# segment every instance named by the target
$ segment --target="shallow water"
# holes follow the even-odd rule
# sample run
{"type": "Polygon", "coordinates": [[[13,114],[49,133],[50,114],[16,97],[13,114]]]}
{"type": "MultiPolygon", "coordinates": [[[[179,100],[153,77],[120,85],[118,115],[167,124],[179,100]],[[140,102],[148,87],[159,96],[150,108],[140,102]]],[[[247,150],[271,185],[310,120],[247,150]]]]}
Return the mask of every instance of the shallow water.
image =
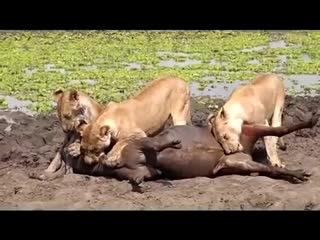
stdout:
{"type": "Polygon", "coordinates": [[[73,79],[75,80],[70,80],[69,83],[70,85],[75,84],[79,84],[84,83],[90,85],[94,85],[96,84],[96,80],[92,79],[80,79],[82,80],[78,79],[73,79]]]}
{"type": "Polygon", "coordinates": [[[45,64],[44,67],[45,71],[48,72],[46,71],[51,71],[55,66],[55,64],[45,64]]]}
{"type": "Polygon", "coordinates": [[[44,67],[44,71],[47,72],[59,72],[61,74],[66,74],[67,72],[65,69],[61,68],[55,68],[55,64],[45,64],[44,67]]]}
{"type": "Polygon", "coordinates": [[[126,69],[131,70],[140,70],[142,68],[141,64],[137,63],[127,63],[127,65],[126,69]]]}
{"type": "MultiPolygon", "coordinates": [[[[226,81],[222,80],[216,83],[210,84],[203,90],[198,90],[200,84],[195,81],[190,84],[192,96],[196,97],[201,96],[217,97],[218,98],[226,99],[231,93],[235,88],[242,84],[247,84],[249,81],[243,81],[237,80],[230,83],[226,81]]],[[[308,95],[312,96],[319,95],[316,90],[313,89],[307,92],[305,91],[305,87],[313,86],[320,83],[320,75],[300,75],[291,75],[285,76],[284,80],[284,84],[286,89],[287,94],[291,95],[291,91],[290,93],[289,90],[294,90],[295,94],[293,95],[308,95]]],[[[215,80],[214,76],[207,76],[201,79],[205,80],[215,80]]]]}
{"type": "Polygon", "coordinates": [[[265,45],[261,46],[258,46],[251,48],[241,50],[241,52],[249,52],[258,51],[258,52],[263,50],[267,48],[267,46],[263,46],[265,45]]]}
{"type": "Polygon", "coordinates": [[[280,65],[285,65],[283,64],[287,63],[287,56],[285,55],[281,55],[279,56],[278,57],[279,61],[280,59],[280,65]]]}
{"type": "Polygon", "coordinates": [[[302,57],[302,59],[305,61],[303,62],[308,62],[312,61],[311,57],[307,54],[303,54],[302,57]]]}
{"type": "Polygon", "coordinates": [[[163,51],[157,51],[156,54],[158,56],[165,56],[169,55],[174,56],[189,57],[191,55],[183,52],[179,52],[163,51]]]}
{"type": "Polygon", "coordinates": [[[280,41],[275,41],[269,42],[269,47],[272,48],[286,48],[287,46],[286,42],[282,40],[278,40],[280,41]]]}
{"type": "MultiPolygon", "coordinates": [[[[68,71],[63,68],[55,68],[55,64],[45,64],[44,67],[44,71],[47,72],[57,72],[61,74],[63,74],[63,75],[68,73],[68,71]]],[[[23,71],[24,71],[26,75],[31,76],[39,71],[39,69],[38,68],[28,67],[26,68],[24,68],[23,71]]]]}
{"type": "Polygon", "coordinates": [[[257,52],[265,50],[267,48],[271,48],[275,49],[280,48],[297,47],[299,45],[293,44],[288,44],[284,41],[282,40],[278,40],[280,41],[272,41],[267,44],[269,45],[264,45],[258,46],[251,48],[249,48],[241,50],[241,52],[257,52]]]}
{"type": "Polygon", "coordinates": [[[282,71],[285,66],[287,62],[287,56],[285,55],[279,55],[278,57],[279,61],[279,65],[278,63],[277,68],[276,66],[274,70],[275,72],[279,71],[282,71]]]}
{"type": "Polygon", "coordinates": [[[31,76],[37,72],[39,70],[35,68],[27,67],[29,68],[25,68],[24,71],[26,75],[31,76]]]}
{"type": "Polygon", "coordinates": [[[158,64],[159,66],[166,67],[184,67],[199,64],[201,64],[201,62],[200,60],[192,59],[188,59],[182,62],[177,62],[177,61],[173,59],[170,59],[166,60],[161,60],[158,64]]]}
{"type": "Polygon", "coordinates": [[[313,75],[299,74],[301,75],[295,74],[297,75],[288,75],[284,82],[287,89],[293,89],[297,94],[295,95],[308,95],[312,96],[319,95],[316,90],[311,90],[310,92],[306,93],[305,92],[305,87],[309,87],[317,85],[320,86],[320,75],[313,75]]]}
{"type": "Polygon", "coordinates": [[[218,65],[225,66],[229,64],[226,62],[221,62],[214,60],[216,59],[211,59],[209,63],[209,65],[218,65]]]}
{"type": "Polygon", "coordinates": [[[82,68],[88,71],[93,71],[97,70],[97,66],[95,65],[90,65],[86,66],[83,66],[82,68]]]}
{"type": "Polygon", "coordinates": [[[26,100],[18,100],[17,98],[10,96],[0,95],[0,98],[5,99],[8,105],[7,104],[7,109],[11,110],[15,110],[23,112],[29,115],[34,115],[34,112],[28,109],[27,107],[32,105],[32,101],[26,100]]]}
{"type": "MultiPolygon", "coordinates": [[[[197,97],[202,96],[200,97],[207,96],[225,99],[228,95],[229,96],[234,89],[241,84],[245,83],[244,81],[236,80],[235,82],[229,83],[225,81],[222,81],[218,83],[211,84],[203,90],[198,90],[199,86],[200,86],[198,82],[191,82],[190,88],[191,90],[191,94],[193,97],[197,97]]],[[[208,76],[204,78],[208,79],[210,77],[208,76]]]]}
{"type": "Polygon", "coordinates": [[[255,59],[251,60],[250,60],[246,63],[250,64],[255,65],[261,64],[259,60],[255,59]]]}

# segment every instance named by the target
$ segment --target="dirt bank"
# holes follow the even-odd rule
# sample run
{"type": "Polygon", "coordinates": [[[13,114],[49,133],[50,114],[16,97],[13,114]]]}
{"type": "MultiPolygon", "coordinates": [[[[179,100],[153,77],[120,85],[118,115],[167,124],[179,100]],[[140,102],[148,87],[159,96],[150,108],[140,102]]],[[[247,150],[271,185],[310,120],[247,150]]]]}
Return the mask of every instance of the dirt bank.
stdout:
{"type": "MultiPolygon", "coordinates": [[[[73,174],[50,182],[44,182],[29,178],[27,173],[45,170],[63,139],[63,134],[54,115],[47,117],[40,116],[35,118],[16,112],[0,112],[0,209],[11,209],[310,209],[320,209],[320,147],[320,122],[313,130],[302,130],[284,137],[288,147],[286,151],[279,151],[280,156],[289,168],[305,168],[313,174],[308,182],[300,184],[292,184],[282,180],[274,180],[266,177],[236,176],[224,176],[213,179],[205,178],[200,178],[172,181],[147,182],[148,191],[143,194],[131,192],[131,186],[125,181],[73,174]]],[[[298,121],[299,111],[297,107],[305,111],[319,109],[320,97],[287,97],[284,122],[298,121]]],[[[194,125],[203,125],[210,110],[206,105],[193,101],[192,107],[193,111],[192,117],[194,125]]],[[[257,144],[258,150],[263,149],[263,145],[257,144]]],[[[214,102],[220,106],[222,101],[214,102]]]]}

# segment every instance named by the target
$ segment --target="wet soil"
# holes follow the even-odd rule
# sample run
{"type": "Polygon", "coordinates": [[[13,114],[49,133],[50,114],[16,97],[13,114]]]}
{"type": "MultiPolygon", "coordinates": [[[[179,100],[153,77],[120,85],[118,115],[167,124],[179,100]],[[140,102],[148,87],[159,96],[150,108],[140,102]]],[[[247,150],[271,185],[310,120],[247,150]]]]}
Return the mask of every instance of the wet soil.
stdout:
{"type": "MultiPolygon", "coordinates": [[[[41,181],[29,178],[29,173],[43,171],[51,161],[63,140],[63,134],[55,115],[32,117],[20,112],[0,111],[0,209],[180,209],[283,209],[315,210],[320,208],[320,122],[312,129],[301,130],[284,137],[287,147],[286,151],[278,150],[280,157],[289,169],[305,169],[313,173],[309,181],[299,184],[293,184],[283,180],[277,180],[261,176],[242,176],[234,175],[217,177],[212,179],[203,177],[172,181],[164,180],[144,183],[148,190],[143,193],[132,192],[131,185],[126,181],[76,174],[70,174],[53,181],[41,181]]],[[[314,97],[287,97],[283,124],[299,121],[299,117],[307,111],[315,111],[319,110],[320,96],[314,97]]],[[[192,100],[192,120],[195,125],[204,125],[210,111],[209,106],[215,105],[222,106],[223,100],[213,100],[207,105],[192,100]]],[[[264,150],[263,144],[258,143],[255,156],[259,157],[263,156],[264,150]]]]}

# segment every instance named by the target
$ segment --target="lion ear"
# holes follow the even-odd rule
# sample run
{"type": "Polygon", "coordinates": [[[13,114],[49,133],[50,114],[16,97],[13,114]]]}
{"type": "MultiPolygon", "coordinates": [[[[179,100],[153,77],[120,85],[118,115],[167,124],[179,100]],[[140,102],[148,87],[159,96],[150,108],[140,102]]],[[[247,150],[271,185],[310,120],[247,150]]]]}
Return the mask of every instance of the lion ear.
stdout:
{"type": "Polygon", "coordinates": [[[109,132],[110,128],[109,126],[102,126],[100,129],[100,135],[101,137],[105,137],[109,132]]]}
{"type": "Polygon", "coordinates": [[[81,136],[83,136],[83,132],[86,127],[87,127],[88,123],[86,120],[82,119],[81,119],[76,127],[76,131],[80,133],[81,136]]]}
{"type": "Polygon", "coordinates": [[[226,112],[224,108],[223,107],[220,113],[220,118],[225,119],[226,119],[226,112]]]}
{"type": "Polygon", "coordinates": [[[215,116],[215,115],[216,114],[213,113],[209,114],[206,121],[207,121],[208,125],[212,126],[212,124],[213,126],[212,121],[215,116]]]}
{"type": "Polygon", "coordinates": [[[77,90],[72,89],[71,91],[70,89],[70,93],[69,98],[71,101],[75,100],[73,101],[78,101],[79,99],[79,94],[77,90]]]}
{"type": "Polygon", "coordinates": [[[55,91],[54,90],[53,97],[54,101],[57,102],[58,102],[62,95],[63,94],[63,90],[59,89],[55,91]]]}

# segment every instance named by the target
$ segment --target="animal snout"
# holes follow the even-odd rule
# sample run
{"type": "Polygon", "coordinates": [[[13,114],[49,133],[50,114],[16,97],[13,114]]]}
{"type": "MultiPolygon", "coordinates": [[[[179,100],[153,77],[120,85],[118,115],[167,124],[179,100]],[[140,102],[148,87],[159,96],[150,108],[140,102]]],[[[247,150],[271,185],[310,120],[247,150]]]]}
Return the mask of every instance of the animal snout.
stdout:
{"type": "Polygon", "coordinates": [[[243,150],[243,146],[238,142],[234,142],[230,143],[227,143],[223,144],[223,147],[226,154],[230,154],[235,153],[239,151],[242,151],[243,150]]]}
{"type": "Polygon", "coordinates": [[[243,151],[243,147],[239,142],[238,144],[238,150],[239,152],[243,151]]]}
{"type": "Polygon", "coordinates": [[[227,147],[225,148],[224,149],[226,154],[230,154],[232,151],[227,147]]]}
{"type": "Polygon", "coordinates": [[[223,144],[223,148],[226,154],[231,154],[232,153],[232,149],[230,148],[233,147],[229,144],[223,144]]]}

